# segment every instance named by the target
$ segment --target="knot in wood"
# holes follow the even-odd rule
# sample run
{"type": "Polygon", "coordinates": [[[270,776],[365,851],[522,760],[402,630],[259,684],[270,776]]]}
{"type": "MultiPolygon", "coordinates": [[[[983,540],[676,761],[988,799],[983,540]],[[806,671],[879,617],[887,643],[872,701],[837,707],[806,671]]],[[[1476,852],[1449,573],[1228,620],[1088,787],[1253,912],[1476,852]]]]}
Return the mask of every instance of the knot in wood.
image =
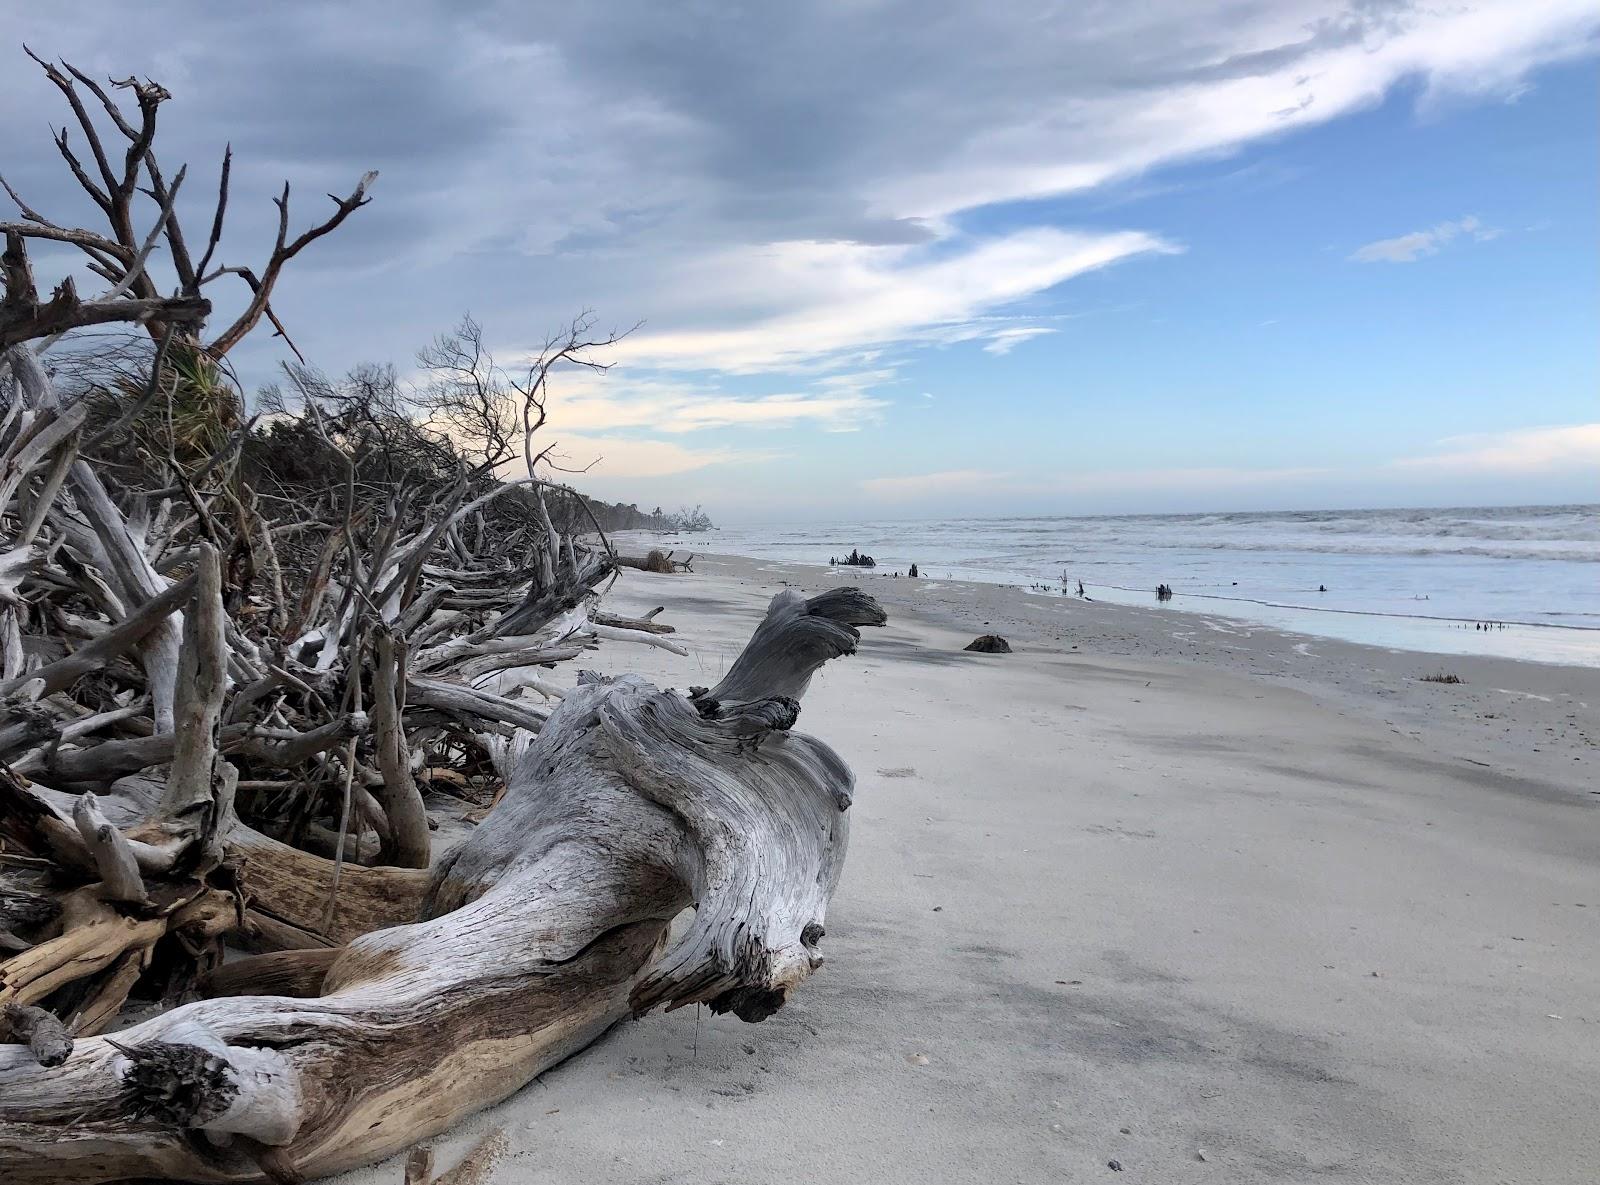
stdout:
{"type": "Polygon", "coordinates": [[[238,1090],[226,1060],[196,1045],[156,1041],[132,1048],[110,1041],[131,1062],[122,1079],[130,1112],[140,1118],[147,1118],[182,1129],[194,1128],[220,1116],[229,1108],[238,1090]]]}

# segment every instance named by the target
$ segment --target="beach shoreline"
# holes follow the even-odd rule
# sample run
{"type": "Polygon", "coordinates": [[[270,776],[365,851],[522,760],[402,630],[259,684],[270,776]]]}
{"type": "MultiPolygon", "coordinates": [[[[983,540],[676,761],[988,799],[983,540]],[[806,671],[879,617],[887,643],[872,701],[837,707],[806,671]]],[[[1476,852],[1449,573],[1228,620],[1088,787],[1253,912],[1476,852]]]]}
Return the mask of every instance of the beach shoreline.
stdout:
{"type": "MultiPolygon", "coordinates": [[[[1439,660],[1253,629],[1240,634],[1204,629],[1191,615],[1032,596],[1022,591],[701,554],[688,574],[625,573],[604,604],[625,617],[657,608],[688,655],[609,642],[578,664],[604,674],[638,673],[665,688],[712,684],[729,666],[776,591],[858,583],[885,604],[890,621],[813,679],[797,726],[833,746],[856,773],[849,858],[826,921],[825,966],[762,1025],[688,1009],[631,1023],[437,1142],[442,1166],[497,1128],[508,1142],[497,1182],[800,1180],[828,1185],[1103,1180],[1115,1159],[1133,1180],[1166,1182],[1399,1181],[1455,1185],[1582,1180],[1600,1157],[1588,1099],[1600,1071],[1598,797],[1590,792],[1593,746],[1581,716],[1600,694],[1596,670],[1466,657],[1449,662],[1463,684],[1421,683],[1439,660]],[[975,634],[1004,634],[1014,654],[964,653],[975,634]]],[[[401,1171],[395,1161],[345,1176],[346,1185],[388,1185],[401,1171]]]]}
{"type": "Polygon", "coordinates": [[[1003,633],[1014,645],[1195,664],[1306,691],[1341,711],[1364,715],[1414,741],[1559,794],[1600,799],[1589,791],[1600,790],[1600,668],[1469,654],[1448,655],[1375,646],[1292,632],[1218,614],[1042,595],[1019,586],[898,576],[882,570],[800,564],[706,553],[694,561],[701,571],[741,579],[774,579],[813,589],[840,583],[858,583],[888,607],[951,629],[1003,633]],[[1432,683],[1425,676],[1454,675],[1461,683],[1432,683]]]}
{"type": "Polygon", "coordinates": [[[1600,667],[1600,505],[1567,505],[1118,515],[1059,515],[893,521],[880,519],[737,525],[682,536],[679,545],[765,560],[813,564],[855,549],[875,558],[878,570],[907,572],[915,562],[923,577],[1075,591],[1081,586],[1092,599],[1144,606],[1158,584],[1175,591],[1166,607],[1225,614],[1281,629],[1386,647],[1448,653],[1478,653],[1600,667]]]}

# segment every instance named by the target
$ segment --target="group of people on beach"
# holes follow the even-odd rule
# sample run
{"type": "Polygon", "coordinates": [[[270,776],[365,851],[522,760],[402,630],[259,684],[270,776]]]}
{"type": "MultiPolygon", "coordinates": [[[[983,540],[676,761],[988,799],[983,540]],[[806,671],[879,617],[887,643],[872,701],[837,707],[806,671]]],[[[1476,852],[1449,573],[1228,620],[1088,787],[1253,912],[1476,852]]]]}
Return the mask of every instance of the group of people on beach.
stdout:
{"type": "MultiPolygon", "coordinates": [[[[1157,586],[1156,593],[1158,602],[1165,602],[1171,600],[1174,594],[1172,587],[1163,582],[1157,586]]],[[[1081,598],[1084,594],[1081,580],[1078,585],[1078,594],[1081,598]]],[[[1326,585],[1319,585],[1317,591],[1321,593],[1327,593],[1326,585]]],[[[1237,580],[1232,584],[1237,585],[1237,580]]]]}

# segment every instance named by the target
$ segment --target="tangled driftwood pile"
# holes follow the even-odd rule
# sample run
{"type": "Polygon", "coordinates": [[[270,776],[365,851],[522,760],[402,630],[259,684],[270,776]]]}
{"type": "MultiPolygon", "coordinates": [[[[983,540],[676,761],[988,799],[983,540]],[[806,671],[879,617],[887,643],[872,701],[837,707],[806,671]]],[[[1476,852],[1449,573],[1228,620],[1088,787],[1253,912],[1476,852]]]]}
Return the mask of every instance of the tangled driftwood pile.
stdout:
{"type": "Polygon", "coordinates": [[[456,410],[488,409],[488,454],[475,458],[421,421],[379,374],[332,384],[301,368],[270,426],[249,421],[221,366],[227,351],[264,317],[284,263],[365,203],[370,176],[316,229],[291,238],[286,188],[278,239],[264,269],[211,268],[228,203],[225,163],[211,233],[197,264],[172,210],[183,170],[165,181],[151,149],[162,88],[129,80],[136,116],[85,74],[41,63],[68,100],[90,149],[85,167],[62,134],[57,145],[108,221],[108,234],[59,227],[21,202],[23,221],[5,225],[0,371],[0,1181],[305,1180],[393,1153],[508,1094],[627,1015],[699,1002],[759,1021],[818,964],[825,912],[843,857],[851,774],[827,746],[791,731],[809,675],[884,615],[857,591],[780,596],[724,680],[685,697],[628,677],[552,684],[546,673],[606,640],[679,649],[655,616],[625,621],[596,608],[618,561],[602,537],[550,511],[583,503],[535,471],[547,376],[557,364],[592,364],[581,325],[549,344],[523,381],[501,391],[472,369],[452,390],[456,410]],[[52,373],[51,345],[69,330],[122,321],[147,334],[139,368],[86,384],[52,373]],[[35,238],[77,244],[108,289],[87,301],[68,283],[41,300],[25,248],[35,238]],[[241,316],[208,343],[206,286],[228,274],[251,293],[241,316]],[[515,485],[494,478],[508,423],[520,429],[529,477],[515,485]],[[95,97],[126,144],[119,154],[102,144],[78,87],[95,97]],[[163,242],[178,291],[163,296],[147,264],[163,242]],[[695,920],[669,949],[668,924],[690,906],[695,920]],[[154,224],[136,230],[135,196],[143,194],[154,224]]]}

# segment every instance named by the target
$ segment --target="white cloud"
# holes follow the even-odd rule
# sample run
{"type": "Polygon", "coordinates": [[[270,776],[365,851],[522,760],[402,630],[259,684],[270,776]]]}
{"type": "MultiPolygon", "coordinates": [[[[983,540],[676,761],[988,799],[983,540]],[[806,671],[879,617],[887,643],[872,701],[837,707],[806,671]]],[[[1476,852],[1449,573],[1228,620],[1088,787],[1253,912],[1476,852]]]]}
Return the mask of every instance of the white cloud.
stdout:
{"type": "Polygon", "coordinates": [[[1011,475],[1001,472],[973,469],[962,469],[912,475],[869,478],[859,483],[864,492],[893,500],[919,498],[934,495],[969,492],[987,492],[1011,475]]]}
{"type": "MultiPolygon", "coordinates": [[[[586,489],[607,486],[615,479],[650,478],[684,474],[720,465],[770,460],[781,455],[771,450],[738,449],[722,447],[696,448],[669,441],[623,437],[561,433],[544,441],[559,441],[559,463],[570,468],[587,468],[583,480],[586,489]]],[[[507,465],[502,472],[511,477],[523,476],[520,459],[507,465]]]]}
{"type": "Polygon", "coordinates": [[[1079,495],[1115,495],[1125,499],[1155,494],[1175,498],[1219,495],[1321,480],[1368,483],[1403,472],[1430,477],[1537,477],[1575,472],[1592,472],[1600,482],[1600,426],[1599,422],[1450,437],[1439,441],[1433,454],[1394,460],[1381,465],[1336,468],[1315,466],[1252,468],[1222,466],[1084,471],[1042,476],[1034,473],[963,469],[867,479],[860,484],[865,493],[896,501],[936,501],[944,495],[979,495],[996,499],[1045,498],[1079,495]]]}
{"type": "MultiPolygon", "coordinates": [[[[1337,12],[1314,0],[1247,0],[1224,8],[1197,4],[1124,6],[1100,12],[1093,28],[1063,44],[1046,39],[1037,53],[1111,54],[1100,62],[1082,62],[1083,79],[1121,75],[1127,86],[1089,84],[1063,91],[1047,85],[984,134],[956,141],[935,159],[878,183],[878,207],[905,216],[935,218],[980,205],[1084,190],[1172,161],[1231,150],[1252,140],[1323,122],[1376,103],[1400,80],[1420,79],[1431,98],[1463,93],[1514,96],[1534,65],[1593,52],[1598,14],[1590,0],[1467,3],[1433,6],[1362,4],[1337,12]],[[1159,54],[1164,65],[1139,61],[1139,51],[1159,54]]],[[[1033,21],[1019,23],[1025,36],[1038,36],[1045,26],[1033,21]]],[[[1031,55],[1013,45],[1013,52],[1031,63],[1031,55]]]]}
{"type": "Polygon", "coordinates": [[[1170,253],[1179,249],[1153,235],[1136,231],[1091,234],[1041,227],[937,251],[922,245],[869,245],[852,242],[788,242],[715,254],[694,262],[683,284],[703,302],[719,296],[723,314],[701,327],[635,334],[619,347],[618,359],[629,366],[749,373],[788,370],[910,340],[948,340],[959,337],[1016,335],[1018,330],[1002,330],[992,335],[972,321],[1084,273],[1145,253],[1170,253]],[[782,311],[749,319],[737,310],[773,300],[773,293],[782,294],[782,311]]]}
{"type": "MultiPolygon", "coordinates": [[[[94,73],[150,72],[175,89],[162,139],[198,169],[233,140],[237,194],[291,175],[300,194],[345,185],[366,166],[385,178],[375,206],[305,258],[274,301],[309,354],[334,371],[366,355],[401,357],[468,306],[481,310],[495,339],[563,322],[577,301],[650,329],[633,343],[637,358],[673,367],[747,372],[815,367],[838,351],[873,351],[960,336],[963,325],[1108,262],[1164,246],[1159,231],[978,230],[968,213],[980,207],[1087,190],[1176,162],[1214,156],[1377,104],[1399,84],[1420,83],[1426,97],[1517,94],[1534,67],[1594,51],[1600,13],[1592,0],[1462,0],[1445,5],[1315,0],[1166,0],[1095,7],[1092,15],[1024,0],[957,6],[930,18],[921,0],[757,8],[712,38],[686,40],[674,6],[638,3],[578,10],[550,5],[298,4],[242,13],[150,0],[150,20],[130,27],[111,2],[19,11],[15,39],[77,59],[94,73]],[[807,71],[819,59],[830,63],[828,86],[807,71]],[[411,282],[373,284],[373,267],[411,282]]],[[[33,112],[55,99],[45,81],[14,58],[0,73],[0,128],[11,145],[7,176],[52,210],[66,181],[33,112]]],[[[246,231],[271,233],[270,207],[238,199],[229,213],[246,231]]],[[[1417,257],[1437,243],[1400,238],[1387,257],[1417,257]]]]}
{"type": "Polygon", "coordinates": [[[1483,225],[1477,217],[1469,215],[1457,220],[1442,222],[1431,228],[1369,243],[1359,248],[1348,257],[1354,261],[1368,263],[1378,262],[1407,263],[1436,254],[1447,244],[1461,236],[1470,236],[1473,241],[1482,242],[1491,240],[1499,236],[1500,230],[1483,225]]]}
{"type": "Polygon", "coordinates": [[[853,430],[875,415],[887,402],[857,394],[834,396],[815,396],[804,394],[778,394],[747,398],[705,398],[676,401],[643,418],[635,419],[636,425],[653,427],[666,432],[685,432],[717,427],[785,427],[808,421],[834,431],[853,430]]]}
{"type": "Polygon", "coordinates": [[[1035,337],[1052,334],[1059,331],[1052,328],[1039,326],[1002,329],[988,335],[988,341],[982,348],[985,352],[997,355],[1009,354],[1016,346],[1035,337]]]}
{"type": "Polygon", "coordinates": [[[1588,470],[1600,476],[1600,422],[1451,437],[1440,440],[1434,454],[1395,460],[1393,467],[1436,474],[1477,474],[1541,476],[1567,470],[1588,470]]]}
{"type": "Polygon", "coordinates": [[[732,395],[710,387],[630,375],[625,371],[564,385],[550,402],[551,430],[558,433],[630,430],[646,430],[673,435],[722,428],[783,428],[809,424],[830,431],[851,431],[876,420],[889,402],[866,394],[866,381],[858,388],[837,385],[817,393],[781,393],[766,395],[732,395]]]}
{"type": "Polygon", "coordinates": [[[1073,475],[1043,483],[1036,487],[1037,491],[1094,493],[1111,492],[1132,494],[1153,492],[1198,493],[1251,488],[1326,476],[1332,470],[1316,467],[1293,467],[1262,469],[1226,467],[1194,467],[1188,468],[1101,471],[1073,475]]]}
{"type": "Polygon", "coordinates": [[[977,494],[995,496],[1052,496],[1079,494],[1209,493],[1265,486],[1330,475],[1333,470],[1311,467],[1256,469],[1221,467],[1092,471],[1043,477],[1026,474],[975,469],[948,470],[914,475],[871,478],[860,483],[864,492],[893,500],[927,499],[950,494],[977,494]]]}

